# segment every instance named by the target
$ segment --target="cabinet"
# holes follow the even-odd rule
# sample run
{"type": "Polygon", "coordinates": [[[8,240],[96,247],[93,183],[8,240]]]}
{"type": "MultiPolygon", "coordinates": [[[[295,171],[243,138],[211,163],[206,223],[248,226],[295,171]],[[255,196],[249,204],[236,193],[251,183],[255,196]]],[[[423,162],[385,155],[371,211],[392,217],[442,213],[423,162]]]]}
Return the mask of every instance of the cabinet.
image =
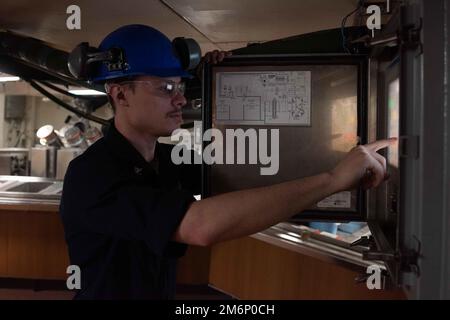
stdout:
{"type": "Polygon", "coordinates": [[[382,290],[368,290],[365,283],[356,283],[355,279],[359,273],[335,264],[322,261],[316,258],[273,245],[251,237],[247,237],[226,242],[214,246],[211,253],[210,274],[210,284],[221,291],[241,299],[372,299],[406,299],[404,293],[399,289],[390,291],[382,290]]]}
{"type": "Polygon", "coordinates": [[[0,277],[9,278],[38,279],[53,280],[66,278],[66,269],[69,263],[62,225],[55,206],[44,207],[41,209],[28,206],[18,206],[0,210],[0,277]]]}
{"type": "MultiPolygon", "coordinates": [[[[62,225],[58,211],[58,205],[0,205],[0,278],[36,279],[45,280],[67,280],[66,270],[70,263],[62,225]]],[[[184,257],[179,260],[178,277],[178,284],[207,284],[209,268],[209,248],[190,247],[184,257]]]]}

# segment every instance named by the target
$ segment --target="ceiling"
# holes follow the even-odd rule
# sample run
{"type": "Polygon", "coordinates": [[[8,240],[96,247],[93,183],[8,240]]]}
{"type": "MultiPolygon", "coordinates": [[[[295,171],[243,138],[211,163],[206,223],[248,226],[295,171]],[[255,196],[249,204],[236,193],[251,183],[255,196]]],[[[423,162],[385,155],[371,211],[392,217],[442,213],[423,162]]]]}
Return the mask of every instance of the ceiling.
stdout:
{"type": "MultiPolygon", "coordinates": [[[[250,42],[262,42],[315,31],[339,27],[343,17],[356,7],[357,0],[183,0],[89,0],[58,0],[2,0],[0,8],[0,29],[9,30],[46,41],[65,51],[69,51],[82,41],[88,41],[92,45],[97,46],[104,36],[121,25],[138,23],[150,25],[160,30],[170,38],[181,36],[194,38],[199,42],[204,53],[213,49],[228,50],[245,46],[250,42]],[[72,4],[77,4],[81,9],[81,30],[67,30],[66,23],[67,15],[66,8],[72,4]]],[[[349,25],[354,21],[349,19],[349,25]]]]}

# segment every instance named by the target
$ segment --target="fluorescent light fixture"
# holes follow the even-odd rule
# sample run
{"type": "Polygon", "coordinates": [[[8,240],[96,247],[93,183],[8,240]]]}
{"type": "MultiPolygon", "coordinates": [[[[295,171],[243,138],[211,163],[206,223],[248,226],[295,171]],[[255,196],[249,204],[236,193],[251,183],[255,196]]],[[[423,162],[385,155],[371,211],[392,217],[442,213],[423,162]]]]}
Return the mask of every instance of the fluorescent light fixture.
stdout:
{"type": "Polygon", "coordinates": [[[88,89],[71,89],[73,90],[69,90],[69,94],[70,93],[77,95],[83,96],[84,95],[106,95],[106,93],[94,90],[88,89]]]}
{"type": "Polygon", "coordinates": [[[278,233],[276,235],[281,238],[285,240],[286,240],[299,243],[303,243],[303,241],[302,240],[292,236],[286,234],[278,233]]]}
{"type": "Polygon", "coordinates": [[[6,82],[19,81],[20,79],[19,77],[15,76],[0,76],[0,82],[6,82]]]}

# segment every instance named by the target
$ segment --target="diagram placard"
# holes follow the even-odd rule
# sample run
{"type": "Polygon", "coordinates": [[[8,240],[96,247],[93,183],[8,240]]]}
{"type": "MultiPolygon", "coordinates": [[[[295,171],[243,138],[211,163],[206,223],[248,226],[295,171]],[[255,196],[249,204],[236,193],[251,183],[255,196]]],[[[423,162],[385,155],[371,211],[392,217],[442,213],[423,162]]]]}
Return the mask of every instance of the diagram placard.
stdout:
{"type": "Polygon", "coordinates": [[[215,119],[217,123],[228,124],[257,125],[276,125],[311,126],[311,71],[258,71],[256,72],[216,72],[216,83],[215,94],[216,98],[215,119]]]}

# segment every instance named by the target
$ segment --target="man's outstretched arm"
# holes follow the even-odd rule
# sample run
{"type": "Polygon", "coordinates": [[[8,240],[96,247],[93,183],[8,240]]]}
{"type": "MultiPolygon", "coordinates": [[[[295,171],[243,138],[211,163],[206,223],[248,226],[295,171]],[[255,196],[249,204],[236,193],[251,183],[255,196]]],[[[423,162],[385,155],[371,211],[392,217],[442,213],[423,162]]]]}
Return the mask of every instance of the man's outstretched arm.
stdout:
{"type": "Polygon", "coordinates": [[[269,186],[227,193],[215,196],[192,203],[174,235],[174,241],[195,245],[210,245],[221,241],[228,240],[255,233],[265,229],[279,222],[284,221],[330,195],[340,191],[353,189],[362,183],[365,188],[376,187],[386,179],[386,161],[377,151],[388,146],[396,141],[396,138],[388,140],[382,140],[363,146],[359,146],[351,150],[347,155],[333,170],[318,175],[269,186]]]}

